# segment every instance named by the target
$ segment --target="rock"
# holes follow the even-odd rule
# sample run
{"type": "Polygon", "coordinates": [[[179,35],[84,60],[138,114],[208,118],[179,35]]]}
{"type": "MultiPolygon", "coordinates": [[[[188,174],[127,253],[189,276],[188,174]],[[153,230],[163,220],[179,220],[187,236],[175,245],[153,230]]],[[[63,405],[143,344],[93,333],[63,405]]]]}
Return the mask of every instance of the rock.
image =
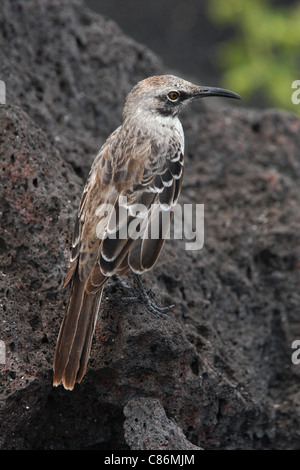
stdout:
{"type": "Polygon", "coordinates": [[[126,417],[124,424],[125,439],[132,450],[203,450],[188,441],[180,428],[171,420],[167,418],[165,411],[161,404],[158,400],[150,398],[138,398],[128,402],[124,409],[124,413],[126,417]]]}
{"type": "Polygon", "coordinates": [[[114,22],[88,10],[81,1],[77,0],[62,3],[57,0],[51,2],[47,0],[28,2],[23,0],[15,2],[4,1],[1,9],[2,27],[0,58],[2,80],[6,81],[7,103],[20,105],[38,124],[47,134],[50,140],[67,161],[71,162],[78,173],[85,178],[95,155],[108,135],[119,125],[125,97],[137,81],[162,70],[161,61],[148,49],[125,36],[114,22]]]}
{"type": "MultiPolygon", "coordinates": [[[[257,111],[211,99],[194,105],[182,117],[186,135],[186,171],[180,204],[205,204],[205,242],[201,251],[185,251],[185,240],[169,240],[155,269],[141,278],[158,304],[177,306],[167,319],[155,316],[141,303],[124,302],[129,293],[121,285],[107,286],[98,322],[87,375],[72,393],[52,386],[52,363],[55,343],[69,292],[61,288],[67,268],[73,221],[85,179],[93,157],[108,134],[120,123],[122,106],[127,92],[140,78],[167,71],[155,55],[123,34],[111,20],[93,14],[79,1],[4,1],[1,15],[0,79],[6,81],[7,105],[0,107],[0,323],[0,340],[6,344],[6,362],[0,365],[0,445],[2,449],[108,449],[167,448],[163,433],[167,431],[168,449],[297,449],[299,440],[299,367],[291,362],[292,341],[299,338],[299,232],[300,121],[293,116],[276,110],[257,111]],[[147,440],[143,442],[142,423],[147,425],[147,440]]],[[[133,278],[129,274],[125,281],[135,289],[133,278]]]]}

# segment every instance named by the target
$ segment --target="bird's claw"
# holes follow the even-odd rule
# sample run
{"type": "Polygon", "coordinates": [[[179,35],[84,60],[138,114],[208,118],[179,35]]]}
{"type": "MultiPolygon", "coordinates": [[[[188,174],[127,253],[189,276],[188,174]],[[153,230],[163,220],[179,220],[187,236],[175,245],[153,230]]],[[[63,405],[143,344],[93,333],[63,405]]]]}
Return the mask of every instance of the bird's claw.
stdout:
{"type": "MultiPolygon", "coordinates": [[[[149,289],[149,291],[146,291],[138,275],[134,276],[139,293],[139,295],[135,296],[126,296],[121,299],[122,302],[143,302],[151,313],[167,318],[169,315],[165,315],[174,308],[174,305],[167,306],[165,307],[161,307],[157,305],[150,299],[150,295],[154,298],[154,292],[152,288],[149,289]]],[[[134,289],[125,282],[125,281],[118,276],[114,275],[114,281],[110,283],[107,287],[112,286],[119,285],[126,289],[134,289]]]]}

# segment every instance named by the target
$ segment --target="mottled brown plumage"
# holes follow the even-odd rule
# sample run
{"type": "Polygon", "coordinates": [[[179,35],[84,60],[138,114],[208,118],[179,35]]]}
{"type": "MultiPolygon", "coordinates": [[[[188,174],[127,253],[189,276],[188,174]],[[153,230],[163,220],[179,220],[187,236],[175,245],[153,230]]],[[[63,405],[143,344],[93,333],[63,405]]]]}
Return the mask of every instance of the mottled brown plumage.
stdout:
{"type": "Polygon", "coordinates": [[[165,234],[171,222],[171,210],[178,200],[183,176],[184,160],[184,133],[177,115],[184,105],[201,96],[220,95],[238,98],[234,93],[220,89],[196,86],[184,80],[170,75],[151,77],[137,84],[128,96],[124,108],[122,125],[113,132],[102,147],[93,164],[81,200],[75,224],[70,264],[65,283],[71,286],[70,297],[58,338],[54,361],[54,385],[62,384],[67,389],[72,390],[76,382],[80,382],[85,374],[104,284],[112,274],[124,275],[129,269],[139,274],[151,269],[156,262],[163,246],[165,234]],[[159,218],[160,209],[170,214],[166,223],[159,225],[158,237],[150,238],[150,227],[155,227],[159,218]],[[140,221],[139,238],[119,236],[136,221],[140,221]],[[146,210],[144,219],[136,218],[136,204],[143,204],[146,210]]]}

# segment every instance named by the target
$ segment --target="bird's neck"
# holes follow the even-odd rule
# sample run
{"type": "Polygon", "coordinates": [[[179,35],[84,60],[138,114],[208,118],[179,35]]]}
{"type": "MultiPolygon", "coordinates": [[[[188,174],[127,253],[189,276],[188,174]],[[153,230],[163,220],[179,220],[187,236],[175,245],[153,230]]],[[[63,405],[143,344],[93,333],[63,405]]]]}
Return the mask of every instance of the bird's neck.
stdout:
{"type": "Polygon", "coordinates": [[[134,114],[130,114],[124,117],[123,126],[141,134],[160,140],[160,139],[165,140],[177,138],[181,143],[183,150],[184,146],[184,135],[183,128],[178,116],[164,115],[152,110],[142,110],[136,109],[134,114]]]}

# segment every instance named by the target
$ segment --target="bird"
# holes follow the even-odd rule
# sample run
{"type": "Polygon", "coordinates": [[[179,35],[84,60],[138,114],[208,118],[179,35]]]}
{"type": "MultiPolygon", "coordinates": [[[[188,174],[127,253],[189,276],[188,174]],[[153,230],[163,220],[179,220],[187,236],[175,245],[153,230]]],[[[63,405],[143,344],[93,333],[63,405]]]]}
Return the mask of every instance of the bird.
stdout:
{"type": "Polygon", "coordinates": [[[76,383],[80,383],[85,375],[105,283],[113,276],[121,277],[129,271],[139,275],[153,268],[159,257],[165,241],[165,233],[172,219],[172,209],[177,203],[181,188],[184,171],[184,131],[178,115],[187,105],[199,98],[213,96],[242,99],[237,93],[222,88],[196,85],[174,75],[156,75],[138,82],[127,96],[123,110],[121,125],[109,136],[99,151],[93,163],[84,188],[75,221],[69,267],[65,279],[64,286],[70,285],[70,294],[57,340],[53,365],[53,386],[61,385],[67,390],[73,390],[76,383]],[[155,223],[159,223],[159,208],[170,215],[165,226],[159,226],[158,236],[154,237],[149,236],[150,230],[155,223]],[[139,228],[139,236],[132,236],[127,230],[134,221],[139,228]],[[143,207],[142,217],[136,208],[143,207]]]}

